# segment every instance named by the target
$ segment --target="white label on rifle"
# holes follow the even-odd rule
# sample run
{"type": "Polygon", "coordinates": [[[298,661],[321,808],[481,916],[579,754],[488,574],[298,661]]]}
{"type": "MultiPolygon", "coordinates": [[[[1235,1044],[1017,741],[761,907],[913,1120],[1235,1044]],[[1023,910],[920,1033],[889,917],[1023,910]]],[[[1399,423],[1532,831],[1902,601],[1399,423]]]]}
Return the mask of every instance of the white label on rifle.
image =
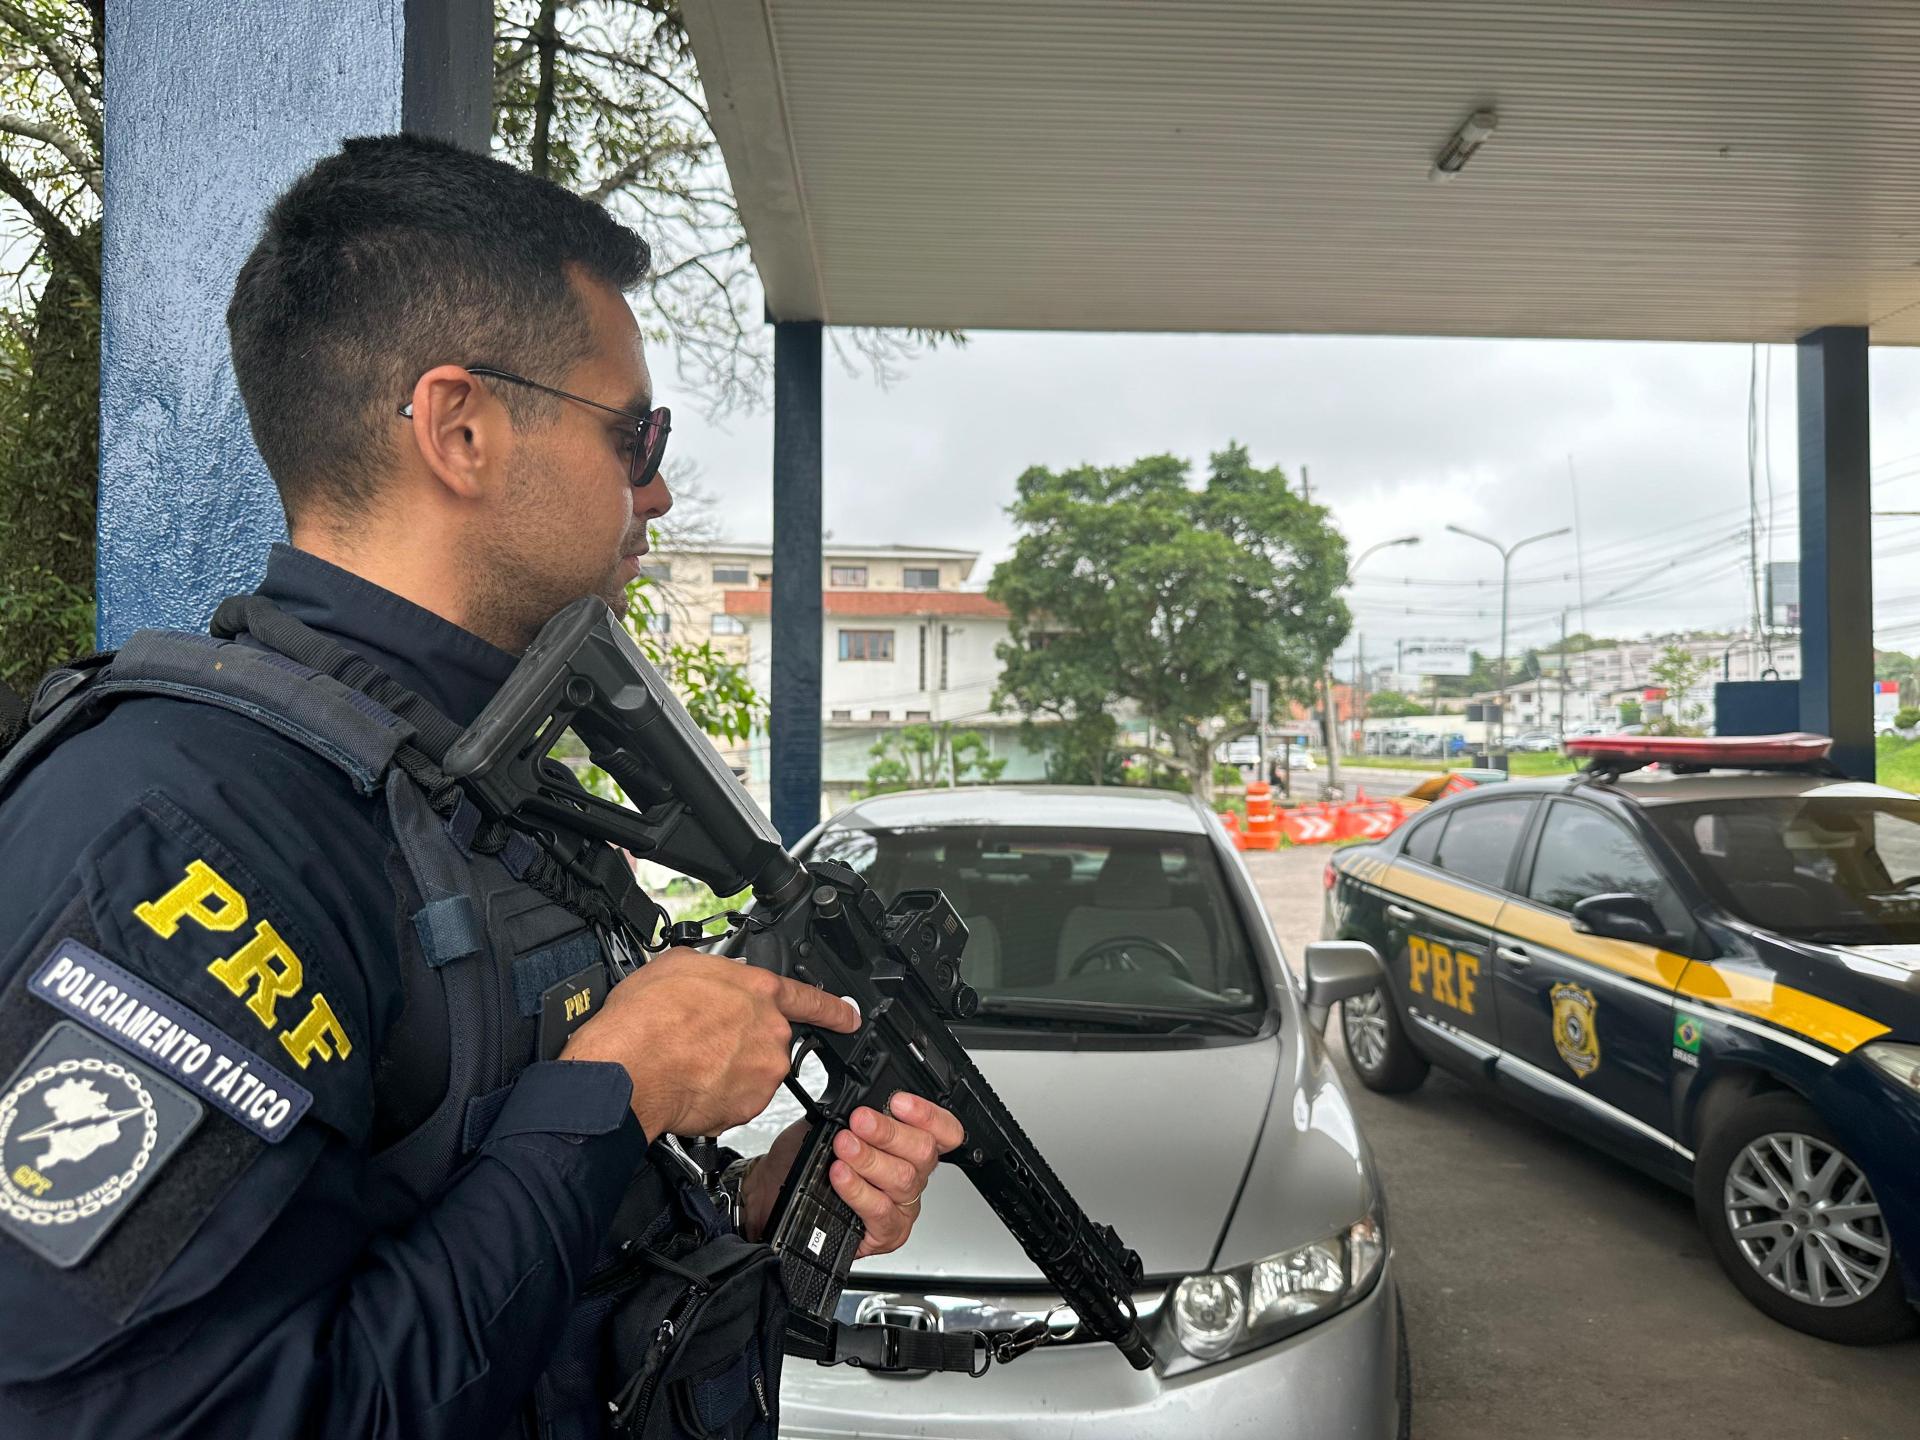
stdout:
{"type": "Polygon", "coordinates": [[[822,1251],[827,1238],[826,1233],[823,1229],[815,1227],[812,1231],[806,1246],[810,1252],[818,1257],[822,1251]]]}

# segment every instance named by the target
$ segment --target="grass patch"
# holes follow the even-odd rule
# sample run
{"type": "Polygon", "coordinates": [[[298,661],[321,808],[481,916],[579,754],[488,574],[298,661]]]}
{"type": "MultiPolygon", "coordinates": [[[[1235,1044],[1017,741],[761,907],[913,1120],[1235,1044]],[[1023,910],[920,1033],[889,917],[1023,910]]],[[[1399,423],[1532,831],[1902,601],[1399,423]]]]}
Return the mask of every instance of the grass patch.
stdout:
{"type": "Polygon", "coordinates": [[[1920,793],[1920,741],[1888,737],[1881,737],[1876,741],[1876,772],[1879,783],[1910,792],[1920,793]]]}
{"type": "MultiPolygon", "coordinates": [[[[1378,769],[1434,773],[1472,767],[1471,757],[1443,761],[1430,758],[1365,756],[1361,757],[1342,757],[1340,766],[1357,770],[1378,769]]],[[[1571,773],[1579,768],[1581,763],[1557,752],[1512,752],[1509,756],[1509,774],[1519,777],[1541,776],[1571,773]]],[[[1915,764],[1920,767],[1920,757],[1915,764]]]]}

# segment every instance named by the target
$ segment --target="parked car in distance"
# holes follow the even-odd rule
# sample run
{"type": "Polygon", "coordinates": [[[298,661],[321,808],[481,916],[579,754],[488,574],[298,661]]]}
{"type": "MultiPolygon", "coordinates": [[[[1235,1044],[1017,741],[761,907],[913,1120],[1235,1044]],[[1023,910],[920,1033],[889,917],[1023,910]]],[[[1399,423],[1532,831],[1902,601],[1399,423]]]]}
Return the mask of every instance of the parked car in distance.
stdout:
{"type": "MultiPolygon", "coordinates": [[[[898,1378],[789,1362],[782,1383],[783,1433],[820,1436],[1040,1437],[1268,1433],[1277,1420],[1298,1435],[1405,1436],[1408,1410],[1405,1349],[1380,1180],[1319,1034],[1334,996],[1371,993],[1379,961],[1369,950],[1310,947],[1304,982],[1293,978],[1252,885],[1219,820],[1184,794],[1123,788],[995,787],[898,793],[843,809],[796,848],[803,860],[834,860],[861,872],[883,897],[921,886],[943,889],[969,928],[961,973],[980,995],[980,1012],[955,1030],[1003,1100],[1086,1211],[1140,1253],[1147,1273],[1134,1300],[1159,1356],[1154,1369],[1136,1372],[1113,1346],[1075,1338],[1038,1270],[955,1166],[936,1170],[917,1229],[899,1252],[858,1262],[838,1308],[842,1322],[885,1321],[947,1331],[1015,1326],[1049,1318],[1057,1340],[979,1378],[945,1372],[898,1378]]],[[[760,1148],[800,1111],[784,1094],[757,1122],[725,1138],[743,1152],[760,1148]]]]}
{"type": "Polygon", "coordinates": [[[1415,1089],[1434,1065],[1496,1092],[1691,1194],[1709,1248],[1737,1289],[1772,1318],[1830,1341],[1864,1345],[1920,1332],[1920,904],[1920,799],[1844,777],[1803,737],[1606,737],[1588,774],[1469,790],[1439,800],[1386,840],[1337,852],[1327,867],[1325,935],[1366,940],[1387,960],[1377,991],[1342,1007],[1346,1049],[1363,1084],[1389,1094],[1415,1089]]]}
{"type": "Polygon", "coordinates": [[[1559,737],[1553,731],[1539,730],[1529,730],[1518,735],[1509,743],[1512,749],[1527,753],[1544,753],[1556,750],[1559,744],[1559,737]]]}

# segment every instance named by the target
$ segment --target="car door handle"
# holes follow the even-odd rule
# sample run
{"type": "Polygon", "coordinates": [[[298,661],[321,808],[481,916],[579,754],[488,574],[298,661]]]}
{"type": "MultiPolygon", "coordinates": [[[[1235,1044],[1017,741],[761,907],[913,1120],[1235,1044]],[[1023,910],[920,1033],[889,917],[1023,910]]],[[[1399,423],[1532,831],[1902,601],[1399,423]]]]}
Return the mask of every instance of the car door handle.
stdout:
{"type": "Polygon", "coordinates": [[[1533,958],[1524,948],[1508,946],[1499,946],[1496,951],[1497,957],[1519,968],[1533,964],[1533,958]]]}
{"type": "Polygon", "coordinates": [[[1385,914],[1391,920],[1402,923],[1409,923],[1415,920],[1415,913],[1407,908],[1392,904],[1388,904],[1385,908],[1385,914]]]}

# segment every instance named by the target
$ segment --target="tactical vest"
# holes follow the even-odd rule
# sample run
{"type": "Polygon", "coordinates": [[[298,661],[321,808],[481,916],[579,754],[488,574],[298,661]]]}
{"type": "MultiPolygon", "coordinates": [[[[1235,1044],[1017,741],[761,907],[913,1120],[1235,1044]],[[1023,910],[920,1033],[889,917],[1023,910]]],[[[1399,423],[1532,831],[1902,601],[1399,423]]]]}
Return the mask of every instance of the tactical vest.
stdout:
{"type": "MultiPolygon", "coordinates": [[[[363,658],[285,615],[261,596],[238,596],[221,605],[209,636],[157,630],[138,631],[121,649],[54,671],[38,687],[22,734],[0,757],[0,803],[29,765],[123,698],[157,695],[212,705],[249,717],[329,761],[361,797],[381,796],[415,907],[402,931],[406,1005],[382,1044],[375,1075],[375,1139],[367,1194],[375,1228],[397,1228],[428,1206],[485,1141],[521,1070],[536,1060],[542,997],[564,982],[606,975],[605,943],[622,911],[621,900],[571,873],[526,835],[491,823],[437,766],[460,729],[363,658]]],[[[540,1381],[527,1422],[542,1440],[578,1440],[605,1435],[773,1436],[784,1309],[768,1249],[741,1240],[698,1182],[655,1147],[655,1162],[642,1168],[540,1381]]],[[[625,914],[652,906],[628,894],[625,914]]]]}

